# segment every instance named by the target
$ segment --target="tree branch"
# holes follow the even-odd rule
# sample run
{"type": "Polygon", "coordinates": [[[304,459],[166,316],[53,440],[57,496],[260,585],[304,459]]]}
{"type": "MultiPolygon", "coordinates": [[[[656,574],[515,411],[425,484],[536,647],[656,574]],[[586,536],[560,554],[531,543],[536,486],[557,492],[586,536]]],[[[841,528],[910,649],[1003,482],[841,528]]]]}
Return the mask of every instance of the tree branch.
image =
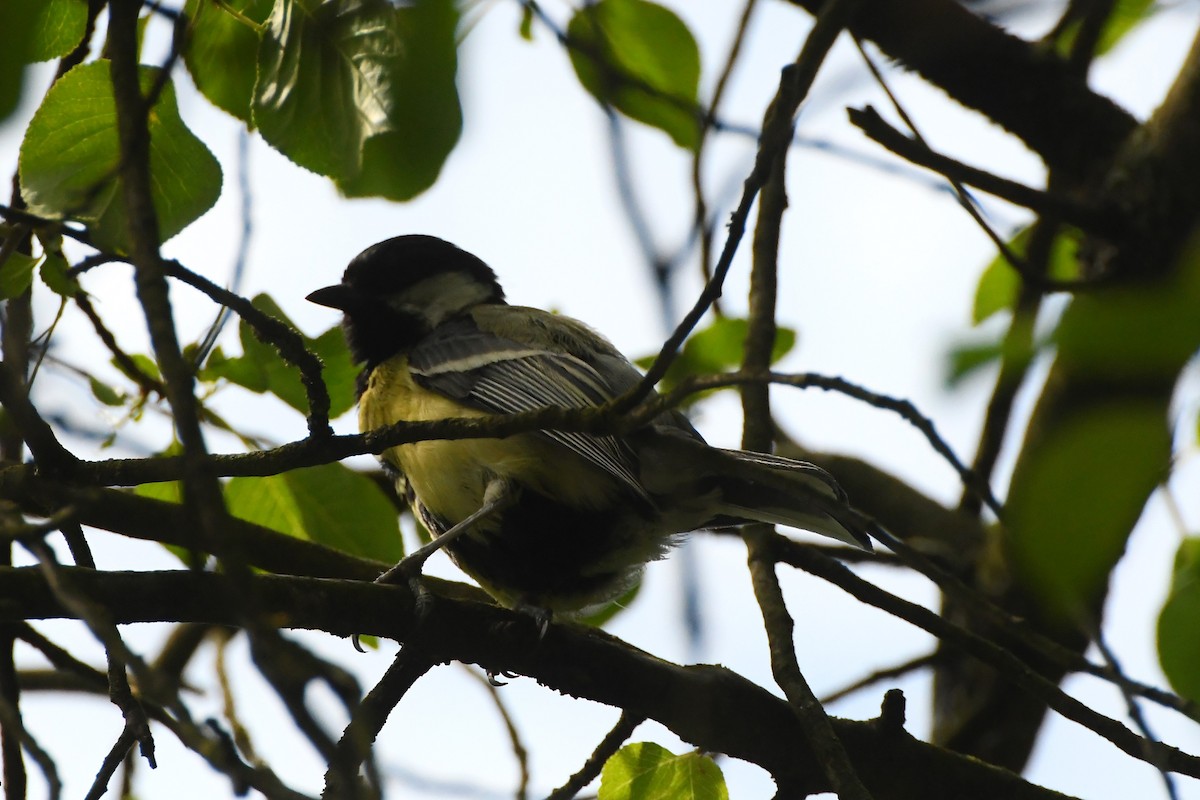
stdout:
{"type": "MultiPolygon", "coordinates": [[[[549,688],[658,720],[693,745],[757,763],[775,776],[782,797],[830,790],[822,771],[807,748],[789,704],[727,669],[708,665],[679,666],[656,658],[597,630],[569,624],[553,624],[536,649],[517,631],[535,635],[528,617],[485,604],[438,599],[424,619],[431,659],[453,659],[477,664],[486,669],[531,675],[549,688]]],[[[1018,800],[1062,800],[1064,795],[1030,784],[1011,773],[919,741],[893,727],[834,718],[832,722],[865,785],[881,800],[976,797],[1018,800]]],[[[288,627],[323,630],[342,637],[362,632],[402,641],[413,632],[413,597],[405,587],[316,579],[254,575],[251,579],[262,610],[288,627]]],[[[186,571],[127,573],[64,568],[74,585],[111,611],[113,622],[190,621],[232,626],[243,616],[228,576],[186,571]]],[[[70,617],[35,569],[0,569],[0,621],[70,617]]]]}
{"type": "MultiPolygon", "coordinates": [[[[872,41],[887,55],[941,89],[961,105],[978,111],[1022,140],[1043,159],[1050,168],[1076,178],[1093,175],[1105,167],[1124,140],[1134,131],[1138,121],[1110,100],[1092,91],[1080,74],[1048,48],[1022,40],[979,17],[953,0],[866,0],[847,28],[855,35],[872,41]]],[[[816,15],[822,0],[789,0],[816,15]]]]}

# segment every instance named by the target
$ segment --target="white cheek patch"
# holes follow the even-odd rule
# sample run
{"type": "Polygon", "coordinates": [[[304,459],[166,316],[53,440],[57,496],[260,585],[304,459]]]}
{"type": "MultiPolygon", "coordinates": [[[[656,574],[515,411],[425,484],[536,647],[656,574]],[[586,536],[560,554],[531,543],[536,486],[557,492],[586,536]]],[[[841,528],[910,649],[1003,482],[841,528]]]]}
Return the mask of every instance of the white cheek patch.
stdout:
{"type": "Polygon", "coordinates": [[[430,327],[435,327],[448,318],[457,314],[490,298],[493,292],[492,287],[482,284],[476,278],[461,272],[440,273],[423,280],[408,288],[399,294],[386,298],[387,304],[406,314],[419,316],[427,320],[430,327]]]}

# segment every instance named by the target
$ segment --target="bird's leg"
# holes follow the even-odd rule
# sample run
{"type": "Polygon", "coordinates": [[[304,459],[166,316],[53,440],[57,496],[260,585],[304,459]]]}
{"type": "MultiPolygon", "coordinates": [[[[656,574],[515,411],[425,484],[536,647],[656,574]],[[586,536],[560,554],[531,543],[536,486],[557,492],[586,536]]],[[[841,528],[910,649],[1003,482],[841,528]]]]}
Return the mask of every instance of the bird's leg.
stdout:
{"type": "Polygon", "coordinates": [[[512,505],[518,497],[517,487],[503,478],[492,478],[485,488],[482,505],[479,509],[440,535],[436,536],[428,543],[406,556],[394,566],[376,578],[375,582],[383,584],[396,583],[403,579],[408,583],[416,598],[419,615],[422,608],[429,600],[429,594],[421,579],[421,570],[425,562],[430,556],[467,532],[479,521],[512,505]]]}

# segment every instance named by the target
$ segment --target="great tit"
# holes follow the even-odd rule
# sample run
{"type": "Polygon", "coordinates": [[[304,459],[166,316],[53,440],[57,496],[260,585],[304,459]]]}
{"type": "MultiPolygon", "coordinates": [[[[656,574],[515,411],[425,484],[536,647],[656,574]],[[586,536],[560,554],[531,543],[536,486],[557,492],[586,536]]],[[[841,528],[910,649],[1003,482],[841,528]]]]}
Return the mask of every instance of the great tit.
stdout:
{"type": "MultiPolygon", "coordinates": [[[[417,516],[435,538],[454,531],[445,548],[452,560],[503,605],[568,615],[592,609],[621,595],[637,580],[646,562],[659,558],[688,531],[758,522],[797,526],[870,550],[866,521],[851,508],[834,478],[814,465],[771,455],[710,447],[680,412],[666,411],[639,430],[621,436],[547,430],[489,439],[433,440],[392,447],[379,457],[417,516]]],[[[359,383],[359,424],[364,433],[396,422],[501,415],[552,406],[593,407],[615,398],[637,384],[642,375],[610,342],[580,321],[534,308],[509,305],[493,271],[483,261],[440,238],[407,234],[370,246],[351,261],[340,283],[311,292],[307,300],[343,311],[344,331],[353,357],[364,366],[359,383]]]]}

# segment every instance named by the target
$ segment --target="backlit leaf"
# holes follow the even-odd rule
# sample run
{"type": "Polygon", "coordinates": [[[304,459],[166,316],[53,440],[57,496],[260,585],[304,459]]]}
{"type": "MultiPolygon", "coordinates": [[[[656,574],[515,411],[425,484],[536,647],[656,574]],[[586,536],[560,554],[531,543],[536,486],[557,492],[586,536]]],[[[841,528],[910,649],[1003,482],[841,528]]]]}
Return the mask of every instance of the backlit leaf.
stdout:
{"type": "Polygon", "coordinates": [[[256,79],[260,31],[253,26],[264,23],[273,8],[273,0],[188,0],[185,9],[190,24],[188,45],[184,52],[184,61],[197,87],[211,103],[248,123],[251,119],[251,107],[256,79]]]}
{"type": "Polygon", "coordinates": [[[695,753],[676,755],[655,743],[633,743],[623,747],[606,762],[601,774],[601,784],[598,794],[599,800],[728,800],[728,792],[721,770],[711,758],[695,753]]]}
{"type": "Polygon", "coordinates": [[[263,137],[297,164],[334,179],[345,194],[352,196],[376,195],[401,200],[411,198],[432,184],[461,133],[461,112],[455,85],[457,9],[452,0],[418,0],[399,8],[384,0],[276,0],[259,47],[253,118],[263,137]]]}
{"type": "Polygon", "coordinates": [[[601,0],[578,9],[568,24],[571,62],[581,83],[601,104],[610,105],[629,117],[663,130],[681,147],[691,149],[697,146],[699,139],[697,96],[701,65],[698,47],[689,29],[675,13],[660,5],[644,0],[601,0]]]}
{"type": "MultiPolygon", "coordinates": [[[[1156,6],[1154,0],[1115,0],[1095,45],[1094,55],[1098,56],[1103,55],[1113,49],[1124,37],[1152,15],[1156,6]]],[[[1075,20],[1068,23],[1054,42],[1056,52],[1063,58],[1068,57],[1074,47],[1080,28],[1080,20],[1075,20]]]]}
{"type": "MultiPolygon", "coordinates": [[[[694,332],[685,343],[660,385],[660,390],[669,391],[691,376],[716,374],[736,369],[740,366],[745,355],[745,343],[749,328],[748,320],[743,318],[721,317],[716,319],[707,327],[694,332]]],[[[796,340],[796,331],[780,326],[776,332],[776,338],[772,349],[771,362],[775,363],[794,348],[796,340]]],[[[654,356],[636,360],[639,367],[648,368],[653,362],[654,356]]]]}
{"type": "Polygon", "coordinates": [[[57,294],[63,297],[70,297],[79,291],[78,279],[69,273],[69,265],[61,251],[49,251],[39,266],[39,275],[47,287],[57,294]]]}
{"type": "Polygon", "coordinates": [[[1195,702],[1200,702],[1200,537],[1191,537],[1182,542],[1176,556],[1170,593],[1158,619],[1157,630],[1157,644],[1160,663],[1173,689],[1181,695],[1195,702]]]}
{"type": "MultiPolygon", "coordinates": [[[[1021,280],[1017,271],[1003,254],[998,254],[985,268],[977,285],[972,312],[973,324],[979,324],[999,311],[1011,309],[1021,285],[1021,280]]],[[[1053,240],[1047,263],[1048,278],[1061,281],[1070,281],[1079,279],[1078,248],[1083,235],[1075,228],[1063,228],[1053,240]]],[[[1033,229],[1028,227],[1019,231],[1008,243],[1009,248],[1016,256],[1023,258],[1027,256],[1033,229]]]]}
{"type": "MultiPolygon", "coordinates": [[[[202,380],[224,379],[257,393],[270,392],[301,413],[308,413],[308,399],[298,368],[284,360],[275,347],[259,339],[250,324],[243,320],[239,321],[239,336],[243,351],[241,356],[229,357],[219,348],[214,350],[200,374],[202,380]]],[[[330,395],[331,404],[330,415],[335,418],[350,409],[355,403],[355,383],[358,370],[349,353],[340,326],[333,326],[315,339],[300,334],[308,350],[320,358],[324,366],[322,375],[330,395]]],[[[260,294],[251,300],[256,309],[296,330],[290,320],[268,295],[260,294]]]]}
{"type": "Polygon", "coordinates": [[[360,556],[390,562],[398,561],[403,554],[397,514],[393,505],[371,479],[339,463],[288,471],[280,475],[257,478],[232,478],[226,486],[225,494],[230,512],[236,516],[295,537],[309,540],[360,556]]]}
{"type": "Polygon", "coordinates": [[[1005,516],[1014,563],[1023,580],[1051,607],[1067,617],[1081,613],[1104,586],[1111,571],[1123,553],[1127,537],[1140,516],[1146,499],[1166,474],[1170,458],[1171,435],[1164,410],[1156,401],[1128,401],[1090,407],[1063,421],[1043,439],[1037,451],[1020,461],[1012,480],[1005,516]]]}
{"type": "Polygon", "coordinates": [[[112,406],[120,406],[124,404],[124,396],[112,387],[100,381],[94,377],[90,377],[89,383],[93,396],[100,402],[105,405],[112,406]]]}
{"type": "Polygon", "coordinates": [[[14,251],[8,257],[0,266],[0,299],[8,299],[19,296],[29,289],[32,283],[33,272],[40,259],[14,251]]]}
{"type": "Polygon", "coordinates": [[[86,0],[5,0],[5,3],[14,3],[19,7],[25,7],[34,17],[31,47],[28,57],[30,61],[46,61],[67,55],[79,44],[85,32],[88,12],[86,0]]]}
{"type": "MultiPolygon", "coordinates": [[[[93,239],[102,249],[124,251],[127,234],[126,215],[115,177],[119,157],[115,106],[108,62],[102,60],[74,67],[51,87],[28,127],[20,151],[19,168],[22,187],[32,212],[46,217],[74,219],[87,223],[93,239]]],[[[169,239],[210,208],[221,192],[221,170],[209,150],[190,132],[179,117],[173,86],[168,80],[149,118],[151,191],[162,240],[169,239]]],[[[143,67],[139,73],[143,92],[149,89],[159,73],[156,69],[143,67]]]]}

